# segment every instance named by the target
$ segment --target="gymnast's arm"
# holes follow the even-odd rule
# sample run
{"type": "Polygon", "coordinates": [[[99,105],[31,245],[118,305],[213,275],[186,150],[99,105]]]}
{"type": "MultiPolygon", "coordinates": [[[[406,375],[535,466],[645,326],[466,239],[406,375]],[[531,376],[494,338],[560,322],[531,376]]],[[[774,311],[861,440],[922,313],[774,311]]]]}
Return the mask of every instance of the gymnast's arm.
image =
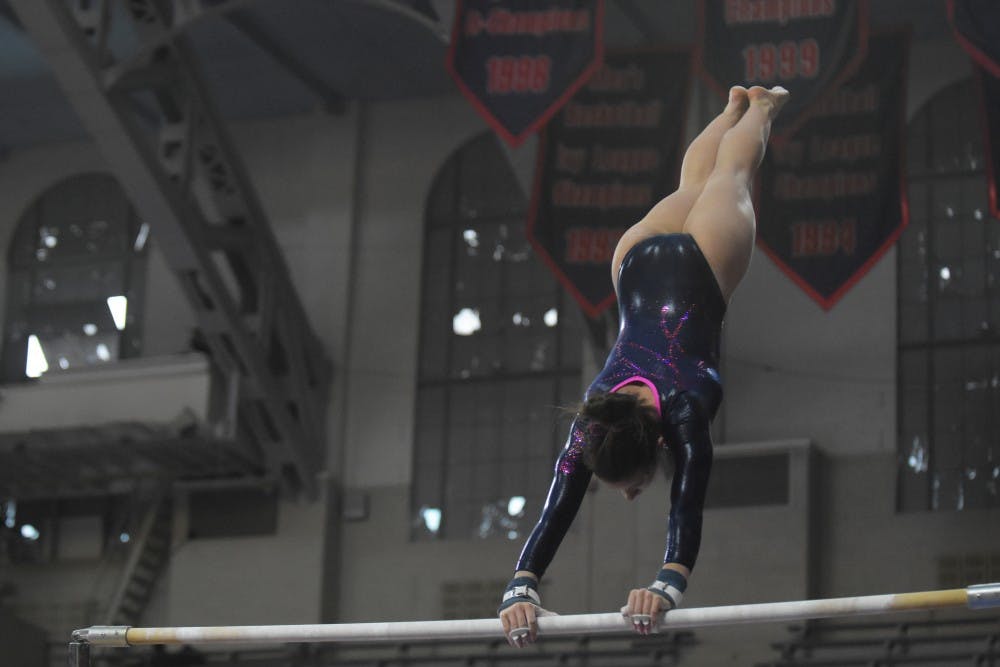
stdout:
{"type": "Polygon", "coordinates": [[[664,437],[670,444],[674,459],[674,471],[670,496],[671,504],[668,521],[667,544],[662,567],[650,587],[631,590],[623,612],[632,619],[635,629],[641,634],[649,634],[657,626],[660,613],[680,605],[700,548],[703,510],[713,455],[707,419],[697,419],[676,424],[664,424],[664,437]]]}
{"type": "MultiPolygon", "coordinates": [[[[548,567],[577,513],[588,488],[593,473],[582,462],[582,453],[587,431],[578,417],[572,424],[567,442],[556,462],[554,475],[541,516],[527,540],[517,563],[515,577],[512,584],[524,578],[532,579],[536,585],[548,567]]],[[[529,602],[520,602],[501,609],[500,615],[508,638],[512,629],[519,627],[530,627],[529,642],[535,639],[535,609],[529,602]]]]}
{"type": "Polygon", "coordinates": [[[675,467],[670,496],[671,506],[668,520],[667,541],[664,563],[679,565],[686,569],[685,576],[694,566],[700,548],[703,512],[713,458],[713,449],[707,420],[698,419],[668,426],[671,438],[675,467]]]}
{"type": "Polygon", "coordinates": [[[593,473],[582,462],[582,451],[587,431],[578,418],[572,424],[568,440],[556,462],[553,479],[540,518],[526,542],[517,564],[517,571],[530,573],[539,579],[543,576],[576,515],[588,488],[593,473]]]}

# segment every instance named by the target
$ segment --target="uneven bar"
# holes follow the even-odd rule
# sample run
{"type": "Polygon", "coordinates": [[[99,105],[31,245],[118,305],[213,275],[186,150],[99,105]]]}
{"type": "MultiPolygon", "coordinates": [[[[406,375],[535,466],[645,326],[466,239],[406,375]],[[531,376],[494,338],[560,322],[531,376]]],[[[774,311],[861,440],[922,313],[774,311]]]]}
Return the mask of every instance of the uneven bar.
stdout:
{"type": "MultiPolygon", "coordinates": [[[[120,626],[98,626],[74,631],[73,640],[97,646],[125,646],[181,644],[197,645],[255,643],[345,642],[366,643],[443,639],[498,638],[503,634],[498,618],[464,620],[296,625],[139,628],[120,626]]],[[[707,626],[787,621],[962,607],[977,609],[1000,607],[1000,582],[956,589],[909,593],[682,609],[667,612],[659,624],[662,631],[707,626]]],[[[539,634],[543,636],[590,635],[632,632],[631,622],[620,613],[592,614],[542,617],[538,619],[539,634]]]]}

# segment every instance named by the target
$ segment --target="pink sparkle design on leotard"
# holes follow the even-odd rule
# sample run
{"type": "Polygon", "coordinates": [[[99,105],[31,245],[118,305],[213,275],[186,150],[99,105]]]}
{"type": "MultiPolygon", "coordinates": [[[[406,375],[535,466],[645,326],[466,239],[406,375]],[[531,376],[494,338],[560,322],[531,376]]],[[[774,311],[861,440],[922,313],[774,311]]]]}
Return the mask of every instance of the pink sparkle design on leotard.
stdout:
{"type": "MultiPolygon", "coordinates": [[[[615,343],[616,367],[610,379],[612,383],[634,376],[650,377],[660,380],[671,380],[681,387],[683,375],[677,367],[677,360],[685,358],[687,354],[679,339],[683,329],[690,318],[695,307],[688,308],[671,328],[669,322],[671,309],[668,303],[661,308],[659,328],[667,342],[666,352],[659,352],[632,341],[615,343]],[[654,362],[650,367],[644,367],[637,363],[626,354],[624,346],[643,353],[654,362]]],[[[703,362],[699,362],[698,367],[703,366],[703,362]]]]}
{"type": "MultiPolygon", "coordinates": [[[[665,341],[665,346],[653,343],[660,350],[652,349],[634,340],[618,340],[613,347],[613,357],[602,372],[600,390],[605,391],[615,390],[631,381],[640,381],[653,386],[656,401],[662,413],[660,390],[655,388],[651,379],[672,384],[675,390],[684,391],[688,389],[685,375],[691,376],[690,370],[692,366],[703,372],[706,363],[702,360],[695,361],[690,358],[682,343],[682,333],[698,305],[692,304],[678,317],[673,316],[675,311],[667,303],[660,308],[660,317],[657,329],[665,341]]],[[[566,446],[558,464],[559,473],[570,474],[577,469],[582,457],[584,447],[596,437],[601,437],[593,426],[587,429],[574,424],[569,442],[566,446]]],[[[645,338],[655,338],[656,334],[651,332],[645,338]]]]}
{"type": "Polygon", "coordinates": [[[573,473],[577,468],[582,457],[584,447],[586,443],[586,435],[580,426],[574,425],[571,436],[571,440],[564,453],[560,458],[558,468],[561,473],[569,475],[573,473]]]}
{"type": "Polygon", "coordinates": [[[580,465],[584,449],[588,442],[603,438],[606,434],[606,429],[599,424],[593,423],[585,427],[575,422],[572,429],[570,441],[565,448],[558,462],[558,471],[568,475],[574,473],[580,465]]]}

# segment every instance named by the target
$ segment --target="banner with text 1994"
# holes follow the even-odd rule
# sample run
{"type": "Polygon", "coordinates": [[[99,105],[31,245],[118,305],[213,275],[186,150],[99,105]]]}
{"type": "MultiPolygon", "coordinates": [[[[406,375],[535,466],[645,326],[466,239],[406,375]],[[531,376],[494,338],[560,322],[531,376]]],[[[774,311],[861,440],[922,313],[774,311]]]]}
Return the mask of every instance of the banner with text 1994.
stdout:
{"type": "Polygon", "coordinates": [[[909,32],[897,30],[872,37],[867,58],[858,73],[838,89],[793,136],[784,142],[770,145],[760,170],[756,190],[758,245],[805,291],[825,309],[831,308],[876,262],[896,242],[908,219],[902,159],[909,32]]]}

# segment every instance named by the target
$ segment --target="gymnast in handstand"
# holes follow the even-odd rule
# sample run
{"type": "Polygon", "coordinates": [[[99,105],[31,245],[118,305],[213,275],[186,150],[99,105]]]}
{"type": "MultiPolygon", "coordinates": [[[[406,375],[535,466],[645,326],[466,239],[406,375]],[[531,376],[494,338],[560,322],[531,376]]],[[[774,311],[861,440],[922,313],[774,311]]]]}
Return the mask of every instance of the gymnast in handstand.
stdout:
{"type": "Polygon", "coordinates": [[[671,487],[666,550],[661,568],[650,586],[630,591],[624,611],[640,634],[651,633],[661,612],[679,606],[700,547],[703,505],[713,456],[709,427],[722,399],[719,363],[721,328],[728,301],[749,266],[755,235],[755,218],[750,193],[753,177],[764,155],[772,122],[789,95],[783,88],[732,87],[727,106],[690,145],[683,159],[679,188],[657,204],[622,236],[612,257],[611,272],[619,303],[620,331],[604,367],[587,390],[560,456],[541,517],[527,540],[498,610],[507,639],[518,647],[535,640],[540,603],[537,587],[577,512],[593,475],[633,500],[652,481],[662,455],[672,454],[674,471],[671,487]]]}

